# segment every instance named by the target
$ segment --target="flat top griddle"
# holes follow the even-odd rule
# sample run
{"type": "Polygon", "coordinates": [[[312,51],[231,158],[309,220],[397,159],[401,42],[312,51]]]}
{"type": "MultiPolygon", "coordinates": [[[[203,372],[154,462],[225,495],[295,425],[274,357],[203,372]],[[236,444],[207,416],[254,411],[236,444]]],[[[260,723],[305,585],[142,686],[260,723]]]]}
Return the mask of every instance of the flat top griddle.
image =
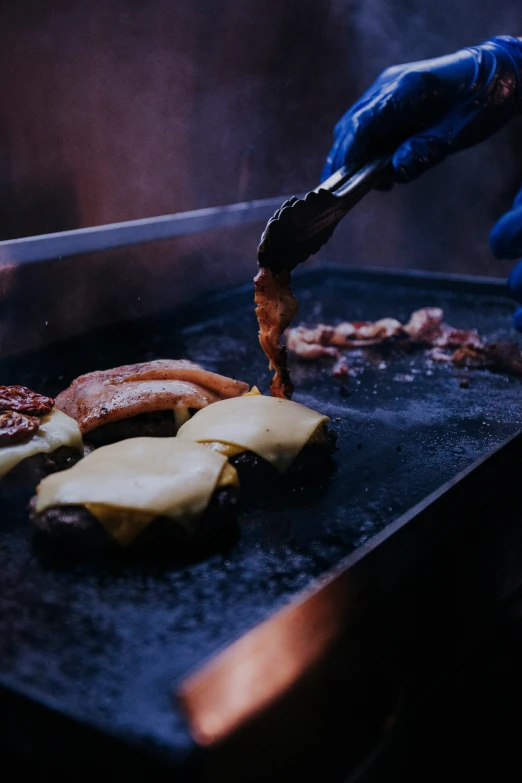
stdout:
{"type": "MultiPolygon", "coordinates": [[[[318,487],[282,493],[242,515],[240,538],[198,558],[142,562],[124,555],[98,555],[68,562],[35,545],[24,511],[0,513],[0,684],[78,720],[164,755],[176,764],[186,761],[194,747],[183,718],[172,702],[173,686],[203,661],[275,611],[305,586],[479,457],[486,455],[522,429],[522,379],[481,371],[464,371],[428,362],[420,352],[389,360],[381,357],[363,365],[363,371],[343,389],[330,375],[330,366],[291,360],[297,400],[328,414],[339,434],[335,472],[318,487]],[[469,389],[459,387],[461,376],[469,377],[469,389]]],[[[156,358],[189,358],[216,372],[237,376],[267,391],[270,377],[259,346],[250,285],[237,290],[202,298],[187,308],[98,331],[33,354],[1,362],[2,383],[23,383],[44,393],[55,394],[81,372],[156,358]]],[[[301,305],[299,318],[304,321],[371,320],[389,315],[405,321],[414,309],[430,305],[444,307],[446,321],[460,328],[476,327],[486,337],[512,340],[511,303],[496,284],[321,269],[295,275],[295,289],[301,305]]]]}

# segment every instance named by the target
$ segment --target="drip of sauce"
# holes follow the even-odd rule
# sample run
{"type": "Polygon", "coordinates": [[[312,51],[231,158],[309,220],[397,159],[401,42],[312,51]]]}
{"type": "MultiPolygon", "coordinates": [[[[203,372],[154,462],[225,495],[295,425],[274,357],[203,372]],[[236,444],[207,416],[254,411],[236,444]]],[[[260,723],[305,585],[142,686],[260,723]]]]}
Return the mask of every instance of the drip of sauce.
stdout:
{"type": "Polygon", "coordinates": [[[293,392],[293,386],[288,369],[286,348],[281,341],[281,336],[297,313],[298,309],[298,303],[290,288],[291,272],[285,269],[274,271],[267,267],[261,266],[258,273],[254,279],[256,312],[259,328],[259,340],[262,348],[269,362],[269,369],[275,371],[270,386],[271,395],[275,397],[290,399],[293,392]]]}

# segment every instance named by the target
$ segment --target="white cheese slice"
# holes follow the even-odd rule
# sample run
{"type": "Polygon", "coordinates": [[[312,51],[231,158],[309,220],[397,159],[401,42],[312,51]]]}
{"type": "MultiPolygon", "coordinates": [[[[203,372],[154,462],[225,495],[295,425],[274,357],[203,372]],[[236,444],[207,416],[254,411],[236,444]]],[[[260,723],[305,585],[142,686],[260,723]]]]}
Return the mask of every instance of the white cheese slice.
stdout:
{"type": "Polygon", "coordinates": [[[224,443],[251,451],[267,461],[282,473],[286,471],[303,447],[310,439],[321,424],[329,421],[329,418],[301,404],[284,399],[259,395],[245,396],[216,402],[199,411],[179,429],[178,439],[195,441],[202,443],[224,443]]]}
{"type": "Polygon", "coordinates": [[[42,417],[40,427],[28,441],[12,445],[0,446],[0,478],[6,474],[24,460],[40,453],[50,453],[63,446],[76,448],[83,453],[82,438],[77,422],[72,418],[57,409],[53,409],[50,413],[42,417]]]}
{"type": "Polygon", "coordinates": [[[38,512],[57,505],[95,504],[150,513],[156,516],[167,516],[186,526],[205,511],[227,462],[227,458],[196,443],[180,441],[176,438],[161,438],[141,437],[123,441],[99,448],[69,469],[46,477],[38,487],[36,508],[38,512]]]}

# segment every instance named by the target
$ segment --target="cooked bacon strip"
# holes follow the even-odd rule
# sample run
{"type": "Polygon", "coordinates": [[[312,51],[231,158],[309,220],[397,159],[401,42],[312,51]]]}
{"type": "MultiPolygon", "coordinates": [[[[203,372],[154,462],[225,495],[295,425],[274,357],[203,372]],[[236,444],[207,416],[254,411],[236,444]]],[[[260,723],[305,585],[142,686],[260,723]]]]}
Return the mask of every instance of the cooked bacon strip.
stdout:
{"type": "Polygon", "coordinates": [[[102,386],[95,384],[83,388],[81,397],[74,399],[69,405],[69,400],[57,398],[56,407],[76,419],[83,434],[114,421],[142,414],[163,410],[173,410],[178,407],[193,408],[200,409],[221,399],[218,395],[192,383],[174,380],[165,381],[144,381],[102,386]]]}
{"type": "Polygon", "coordinates": [[[522,356],[518,344],[502,342],[498,343],[485,344],[479,347],[467,345],[459,347],[452,353],[446,353],[437,347],[428,353],[434,361],[450,362],[459,367],[496,370],[495,371],[512,373],[516,375],[522,375],[522,356]]]}
{"type": "Polygon", "coordinates": [[[248,384],[206,371],[198,365],[182,360],[158,360],[151,362],[124,366],[104,371],[96,371],[79,377],[56,398],[56,407],[77,420],[82,433],[86,433],[108,423],[145,413],[182,407],[199,409],[219,400],[238,396],[248,390],[248,384]]]}
{"type": "Polygon", "coordinates": [[[440,336],[434,341],[434,345],[441,348],[458,348],[464,346],[480,349],[485,345],[476,330],[459,330],[445,324],[443,324],[440,336]]]}
{"type": "Polygon", "coordinates": [[[108,381],[112,384],[125,383],[144,380],[181,380],[191,382],[213,391],[222,398],[235,397],[247,391],[249,387],[247,383],[211,372],[188,360],[168,360],[160,359],[142,363],[126,365],[106,370],[92,372],[77,378],[73,383],[79,385],[86,381],[90,384],[94,381],[108,381]]]}
{"type": "Polygon", "coordinates": [[[254,280],[255,288],[255,294],[256,314],[259,326],[259,340],[262,348],[269,362],[269,368],[275,372],[270,387],[272,396],[290,399],[293,392],[293,386],[287,366],[287,355],[285,346],[281,341],[281,336],[298,311],[298,303],[290,288],[290,271],[286,270],[275,272],[266,267],[261,267],[254,280]]]}
{"type": "Polygon", "coordinates": [[[443,310],[439,308],[432,308],[423,308],[413,312],[408,323],[404,326],[404,330],[411,339],[416,342],[425,342],[431,344],[441,335],[443,316],[443,310]]]}
{"type": "Polygon", "coordinates": [[[311,359],[318,358],[322,356],[337,358],[341,355],[340,351],[335,347],[331,347],[322,343],[325,332],[322,330],[328,330],[328,334],[333,331],[333,327],[325,327],[322,325],[318,325],[317,329],[311,330],[301,326],[288,330],[286,343],[288,349],[303,358],[311,359]]]}
{"type": "Polygon", "coordinates": [[[396,319],[385,318],[375,322],[343,322],[335,326],[320,324],[314,327],[297,326],[286,331],[287,347],[301,358],[312,360],[321,357],[331,357],[337,360],[332,372],[338,378],[347,372],[347,365],[342,363],[344,357],[340,349],[367,348],[382,344],[395,337],[399,345],[414,344],[421,346],[431,346],[428,356],[434,361],[452,363],[460,367],[486,368],[522,375],[522,357],[520,349],[516,343],[485,343],[476,330],[457,329],[443,322],[443,311],[439,308],[430,307],[416,310],[404,326],[396,319]]]}
{"type": "Polygon", "coordinates": [[[378,340],[390,339],[398,336],[403,333],[404,329],[400,322],[392,318],[384,318],[372,323],[355,323],[355,339],[359,341],[380,339],[378,340]]]}

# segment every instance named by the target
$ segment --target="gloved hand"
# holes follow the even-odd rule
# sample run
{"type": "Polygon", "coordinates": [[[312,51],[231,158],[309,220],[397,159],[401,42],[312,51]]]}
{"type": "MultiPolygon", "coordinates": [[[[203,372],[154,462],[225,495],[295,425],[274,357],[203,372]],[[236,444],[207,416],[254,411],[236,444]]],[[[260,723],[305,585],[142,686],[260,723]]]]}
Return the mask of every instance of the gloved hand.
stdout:
{"type": "Polygon", "coordinates": [[[369,89],[339,121],[334,130],[335,142],[328,156],[322,175],[323,180],[343,165],[358,166],[378,156],[393,152],[393,181],[409,182],[451,154],[481,142],[502,127],[522,106],[522,41],[514,37],[500,36],[479,45],[442,57],[394,67],[385,70],[369,89]]]}
{"type": "MultiPolygon", "coordinates": [[[[490,245],[497,258],[510,260],[522,257],[522,188],[515,199],[512,209],[498,220],[490,233],[490,245]]],[[[513,269],[508,279],[508,289],[511,295],[517,302],[522,303],[522,260],[513,269]]],[[[515,327],[518,331],[522,331],[522,306],[515,311],[513,318],[515,327]]]]}

